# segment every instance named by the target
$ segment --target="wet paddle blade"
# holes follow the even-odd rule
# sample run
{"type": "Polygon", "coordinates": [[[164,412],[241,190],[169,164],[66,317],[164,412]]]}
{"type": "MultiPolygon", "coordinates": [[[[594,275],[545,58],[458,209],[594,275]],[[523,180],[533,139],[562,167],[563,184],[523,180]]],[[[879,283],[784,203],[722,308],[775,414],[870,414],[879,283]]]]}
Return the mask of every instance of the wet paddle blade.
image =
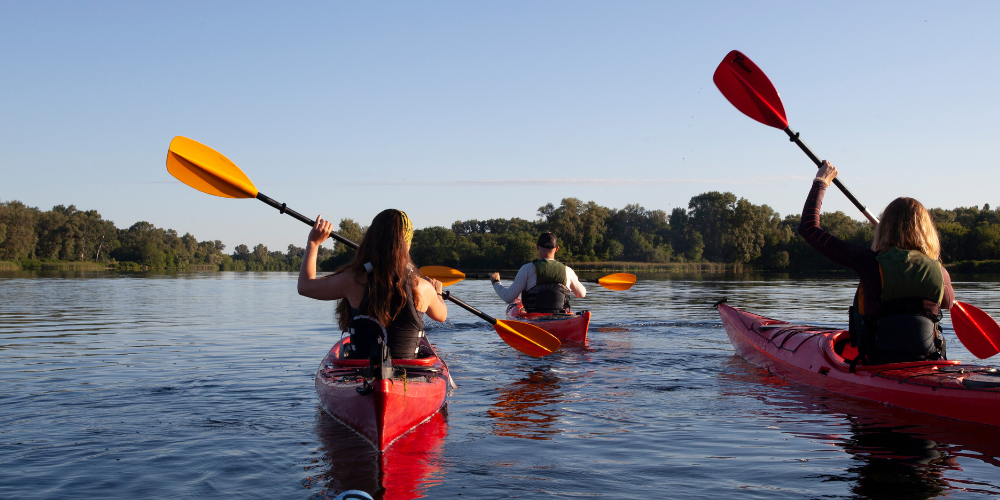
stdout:
{"type": "Polygon", "coordinates": [[[628,273],[616,273],[614,274],[608,275],[597,280],[598,284],[609,290],[618,291],[622,291],[630,289],[636,283],[636,276],[628,273]]]}
{"type": "Polygon", "coordinates": [[[956,301],[950,310],[953,327],[961,343],[975,356],[980,359],[984,359],[1000,353],[1000,325],[984,311],[967,303],[956,301]]]}
{"type": "Polygon", "coordinates": [[[231,161],[222,154],[203,144],[185,137],[177,136],[170,143],[166,163],[168,172],[182,182],[200,191],[217,196],[229,198],[254,198],[258,193],[257,189],[246,175],[231,161]]]}
{"type": "Polygon", "coordinates": [[[779,129],[785,129],[788,125],[784,109],[777,91],[767,77],[755,64],[739,51],[733,50],[725,58],[718,67],[713,77],[713,81],[725,97],[739,110],[754,120],[779,129]]]}
{"type": "Polygon", "coordinates": [[[459,282],[465,279],[465,274],[455,269],[444,266],[424,266],[419,269],[419,271],[422,276],[432,278],[442,282],[443,287],[449,286],[459,282]]]}
{"type": "Polygon", "coordinates": [[[552,353],[561,346],[560,340],[543,329],[528,323],[509,320],[496,320],[494,327],[496,331],[507,344],[519,351],[533,357],[542,357],[552,353]]]}

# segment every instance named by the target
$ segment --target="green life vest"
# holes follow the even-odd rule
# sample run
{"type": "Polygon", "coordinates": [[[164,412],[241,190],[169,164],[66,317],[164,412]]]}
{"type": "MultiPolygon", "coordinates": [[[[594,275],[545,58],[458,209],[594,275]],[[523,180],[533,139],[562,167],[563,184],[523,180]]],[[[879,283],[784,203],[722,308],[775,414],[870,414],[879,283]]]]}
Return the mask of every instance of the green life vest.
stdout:
{"type": "Polygon", "coordinates": [[[522,303],[528,313],[554,313],[559,314],[566,313],[570,307],[569,300],[570,290],[566,287],[567,277],[567,267],[558,261],[545,259],[532,260],[536,275],[536,285],[522,293],[522,303]]]}
{"type": "Polygon", "coordinates": [[[860,286],[851,311],[850,325],[852,345],[858,346],[860,355],[856,362],[860,360],[865,364],[875,364],[940,359],[946,359],[944,340],[939,331],[940,307],[945,291],[943,270],[940,263],[919,251],[892,247],[877,256],[882,284],[879,313],[876,318],[864,311],[862,290],[860,286]]]}
{"type": "Polygon", "coordinates": [[[555,283],[565,285],[567,280],[566,266],[558,261],[546,259],[538,259],[531,262],[534,266],[536,275],[536,284],[551,283],[555,283]]]}
{"type": "Polygon", "coordinates": [[[885,303],[896,299],[918,297],[940,304],[944,295],[944,280],[941,264],[919,251],[915,250],[904,250],[897,247],[892,247],[875,257],[879,264],[882,281],[881,302],[885,303]]]}

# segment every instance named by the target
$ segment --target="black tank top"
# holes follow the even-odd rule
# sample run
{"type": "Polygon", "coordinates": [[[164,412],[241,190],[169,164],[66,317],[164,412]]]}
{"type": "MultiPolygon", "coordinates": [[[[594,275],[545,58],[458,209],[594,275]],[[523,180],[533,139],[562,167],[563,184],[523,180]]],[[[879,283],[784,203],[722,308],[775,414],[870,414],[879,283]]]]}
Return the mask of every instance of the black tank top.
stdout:
{"type": "MultiPolygon", "coordinates": [[[[420,339],[424,336],[423,314],[416,310],[411,287],[406,287],[405,304],[396,316],[385,328],[386,339],[391,355],[394,359],[414,359],[419,349],[420,339]]],[[[370,306],[369,293],[367,287],[358,308],[351,307],[351,344],[355,344],[355,353],[353,357],[368,357],[375,335],[382,335],[382,329],[378,328],[378,324],[370,314],[370,306]]],[[[394,299],[392,306],[397,306],[394,299]]]]}

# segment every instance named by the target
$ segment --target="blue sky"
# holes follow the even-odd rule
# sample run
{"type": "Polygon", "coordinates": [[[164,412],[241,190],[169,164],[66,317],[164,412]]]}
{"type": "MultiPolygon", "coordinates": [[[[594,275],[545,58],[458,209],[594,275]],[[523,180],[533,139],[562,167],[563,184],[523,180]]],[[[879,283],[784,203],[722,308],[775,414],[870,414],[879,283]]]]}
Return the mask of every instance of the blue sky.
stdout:
{"type": "MultiPolygon", "coordinates": [[[[713,71],[728,50],[741,49],[767,73],[781,94],[790,124],[817,153],[837,165],[847,186],[876,213],[897,195],[913,196],[930,206],[997,205],[1000,176],[993,146],[1000,135],[998,2],[318,2],[0,2],[0,200],[16,199],[45,210],[59,203],[95,210],[125,228],[140,219],[230,245],[264,243],[274,250],[304,244],[307,228],[254,200],[226,200],[199,193],[175,181],[164,168],[170,138],[182,134],[215,148],[237,163],[264,193],[306,214],[368,222],[383,207],[403,208],[419,227],[451,224],[454,220],[520,217],[534,220],[538,206],[570,196],[616,208],[632,203],[667,211],[708,190],[730,191],[785,214],[799,212],[815,169],[780,131],[751,121],[733,108],[711,83],[713,71]]],[[[831,191],[824,208],[861,217],[841,195],[831,191]]]]}

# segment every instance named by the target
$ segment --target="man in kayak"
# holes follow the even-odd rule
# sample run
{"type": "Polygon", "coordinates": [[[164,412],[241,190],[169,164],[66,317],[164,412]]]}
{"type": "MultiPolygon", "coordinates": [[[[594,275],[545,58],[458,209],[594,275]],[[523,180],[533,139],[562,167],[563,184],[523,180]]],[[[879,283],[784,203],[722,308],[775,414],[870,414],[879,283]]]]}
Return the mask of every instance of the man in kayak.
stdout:
{"type": "Polygon", "coordinates": [[[373,347],[386,346],[393,359],[414,359],[419,349],[420,339],[424,336],[423,319],[424,314],[437,321],[444,322],[447,318],[447,306],[441,297],[442,283],[432,278],[422,279],[411,261],[409,252],[413,234],[412,222],[404,212],[392,208],[378,214],[373,220],[356,251],[354,261],[340,268],[332,275],[316,278],[316,262],[319,245],[329,237],[333,227],[332,223],[317,216],[316,224],[310,232],[298,281],[298,293],[319,300],[340,300],[337,309],[338,322],[342,331],[351,333],[352,350],[347,353],[349,358],[369,358],[373,347]]]}
{"type": "Polygon", "coordinates": [[[539,258],[522,266],[515,277],[511,287],[504,287],[500,281],[499,273],[492,273],[490,277],[495,291],[507,304],[514,302],[520,296],[526,311],[530,313],[565,313],[569,308],[569,297],[570,293],[579,298],[586,297],[586,290],[572,269],[554,259],[558,250],[557,239],[553,233],[547,232],[540,235],[536,244],[539,258]]]}
{"type": "Polygon", "coordinates": [[[950,308],[955,298],[949,274],[940,263],[940,244],[935,226],[927,210],[916,199],[901,197],[891,202],[882,213],[881,220],[875,229],[874,240],[870,249],[841,240],[820,228],[820,210],[825,191],[838,173],[834,166],[824,161],[815,178],[803,210],[799,232],[808,243],[829,259],[854,270],[861,278],[850,313],[850,334],[852,346],[857,346],[860,354],[852,363],[852,368],[859,363],[868,365],[911,361],[946,359],[945,344],[938,325],[943,309],[950,308]]]}

